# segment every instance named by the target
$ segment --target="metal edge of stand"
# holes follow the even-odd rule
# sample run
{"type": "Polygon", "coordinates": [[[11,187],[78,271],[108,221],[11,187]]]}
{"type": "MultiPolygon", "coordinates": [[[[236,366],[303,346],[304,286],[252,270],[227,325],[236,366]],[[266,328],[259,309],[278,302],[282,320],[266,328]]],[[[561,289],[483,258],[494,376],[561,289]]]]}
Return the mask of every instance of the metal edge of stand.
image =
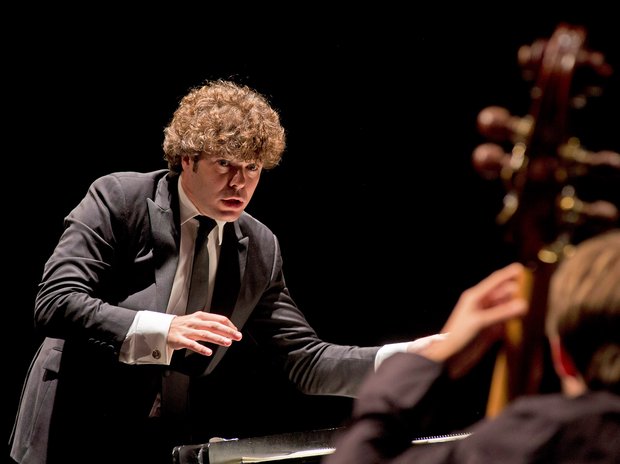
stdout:
{"type": "MultiPolygon", "coordinates": [[[[181,445],[174,448],[173,453],[173,464],[237,464],[271,462],[277,461],[284,463],[318,463],[325,455],[334,452],[333,443],[336,433],[344,428],[332,428],[305,432],[295,432],[238,439],[229,439],[215,438],[204,444],[194,445],[181,445]]],[[[427,436],[412,440],[412,445],[424,445],[440,443],[464,439],[471,435],[470,433],[452,433],[443,435],[427,436]]]]}
{"type": "Polygon", "coordinates": [[[172,464],[209,464],[208,457],[208,452],[204,453],[203,449],[208,449],[209,445],[207,442],[207,444],[191,445],[180,445],[173,448],[172,455],[172,464]],[[204,460],[204,456],[207,456],[207,460],[204,460]]]}

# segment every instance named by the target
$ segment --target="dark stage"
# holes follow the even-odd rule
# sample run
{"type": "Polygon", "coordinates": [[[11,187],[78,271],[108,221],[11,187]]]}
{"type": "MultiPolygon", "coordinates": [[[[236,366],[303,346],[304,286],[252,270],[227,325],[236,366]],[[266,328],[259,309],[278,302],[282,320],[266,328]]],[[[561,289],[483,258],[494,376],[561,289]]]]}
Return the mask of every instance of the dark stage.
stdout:
{"type": "MultiPolygon", "coordinates": [[[[5,140],[10,141],[4,156],[19,171],[5,172],[6,225],[15,229],[6,234],[5,323],[8,389],[5,437],[9,436],[23,378],[39,340],[32,327],[33,301],[43,266],[61,233],[63,217],[75,206],[95,178],[112,171],[164,169],[162,146],[164,128],[185,91],[207,79],[228,78],[260,90],[279,109],[289,142],[281,165],[264,174],[248,211],[272,229],[281,242],[286,277],[292,296],[323,339],[345,344],[373,345],[409,339],[438,331],[462,290],[515,257],[495,219],[505,192],[500,182],[481,179],[471,164],[472,150],[485,139],[476,130],[476,115],[487,105],[501,105],[520,117],[529,113],[529,84],[522,79],[517,61],[518,47],[550,35],[561,21],[587,26],[589,47],[603,52],[617,72],[604,82],[604,95],[588,103],[578,118],[582,142],[588,149],[620,151],[620,38],[611,11],[592,10],[542,13],[467,12],[496,18],[465,20],[465,12],[406,13],[386,8],[345,12],[311,10],[282,19],[252,11],[241,18],[215,11],[161,11],[158,20],[128,12],[92,12],[71,21],[60,12],[23,12],[15,18],[18,33],[8,42],[5,70],[5,140]]],[[[222,435],[246,437],[343,425],[352,402],[344,398],[304,397],[255,353],[248,353],[248,372],[220,372],[231,377],[230,388],[212,393],[216,401],[234,409],[235,423],[222,422],[222,435]]],[[[463,386],[463,408],[445,412],[466,420],[481,416],[486,394],[486,370],[480,369],[479,378],[463,386]]]]}

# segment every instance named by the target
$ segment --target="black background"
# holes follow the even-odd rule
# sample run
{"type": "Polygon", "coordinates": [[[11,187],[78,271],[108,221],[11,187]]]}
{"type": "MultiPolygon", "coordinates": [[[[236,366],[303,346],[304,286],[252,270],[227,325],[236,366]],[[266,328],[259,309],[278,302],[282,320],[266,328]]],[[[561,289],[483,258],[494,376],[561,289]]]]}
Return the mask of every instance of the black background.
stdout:
{"type": "MultiPolygon", "coordinates": [[[[32,304],[42,268],[61,232],[62,221],[97,176],[120,170],[151,170],[165,167],[162,149],[163,129],[186,90],[208,79],[229,78],[262,91],[279,111],[289,138],[282,164],[264,175],[248,211],[269,226],[281,240],[285,273],[293,297],[323,339],[346,344],[375,345],[424,335],[438,331],[461,291],[513,257],[494,221],[504,192],[500,183],[481,179],[471,166],[471,151],[484,140],[476,131],[476,114],[487,105],[502,105],[520,117],[529,111],[529,85],[521,77],[517,61],[518,47],[550,34],[561,21],[587,26],[589,47],[602,51],[618,72],[605,83],[605,94],[582,110],[579,129],[586,148],[620,150],[620,41],[613,14],[586,2],[590,9],[542,12],[536,9],[502,12],[497,8],[457,10],[447,6],[434,12],[378,6],[342,8],[297,5],[296,12],[274,9],[162,7],[155,11],[27,9],[4,17],[13,30],[4,40],[4,88],[5,224],[5,355],[8,383],[7,440],[27,366],[39,341],[32,329],[32,304]]],[[[340,425],[349,412],[350,400],[339,398],[308,398],[294,392],[277,373],[254,366],[234,380],[237,385],[228,399],[220,390],[213,401],[229,405],[238,429],[222,427],[222,433],[246,436],[340,425]]],[[[481,414],[477,402],[472,400],[463,414],[481,414]]],[[[475,392],[481,397],[487,387],[482,382],[475,392]]]]}

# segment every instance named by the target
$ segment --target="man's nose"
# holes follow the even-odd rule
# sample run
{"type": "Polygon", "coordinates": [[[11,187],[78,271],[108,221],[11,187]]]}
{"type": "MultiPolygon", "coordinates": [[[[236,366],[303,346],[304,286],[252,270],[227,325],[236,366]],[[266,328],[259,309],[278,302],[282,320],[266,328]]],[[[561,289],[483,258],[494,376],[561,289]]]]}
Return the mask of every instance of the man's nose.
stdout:
{"type": "Polygon", "coordinates": [[[232,169],[232,176],[230,180],[230,186],[238,189],[243,187],[245,184],[245,176],[242,167],[237,167],[232,169]]]}

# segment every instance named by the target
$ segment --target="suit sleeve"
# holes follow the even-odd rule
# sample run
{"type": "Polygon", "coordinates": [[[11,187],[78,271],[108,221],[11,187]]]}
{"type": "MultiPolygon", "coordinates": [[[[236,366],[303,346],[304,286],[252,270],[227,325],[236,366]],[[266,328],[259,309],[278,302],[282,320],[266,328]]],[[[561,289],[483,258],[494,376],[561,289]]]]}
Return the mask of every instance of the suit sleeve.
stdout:
{"type": "Polygon", "coordinates": [[[100,348],[104,352],[118,356],[122,342],[136,314],[133,310],[116,306],[107,301],[113,300],[108,290],[115,279],[113,272],[118,256],[117,252],[126,234],[124,221],[127,215],[126,198],[120,182],[116,177],[106,176],[94,182],[83,199],[65,219],[65,229],[54,251],[45,265],[43,276],[35,302],[35,320],[37,327],[47,337],[78,340],[100,348]]]}
{"type": "MultiPolygon", "coordinates": [[[[402,353],[393,355],[382,364],[376,372],[365,381],[354,404],[351,422],[335,440],[335,453],[325,459],[325,464],[366,463],[390,462],[402,454],[411,450],[413,439],[426,435],[427,427],[433,412],[433,406],[445,383],[442,366],[415,354],[402,353]]],[[[436,451],[444,455],[448,450],[443,446],[436,451]]]]}
{"type": "Polygon", "coordinates": [[[282,261],[278,241],[273,234],[262,238],[264,244],[255,251],[264,255],[259,259],[254,257],[252,261],[264,263],[265,269],[257,271],[270,276],[267,284],[263,290],[254,310],[251,320],[246,328],[257,343],[268,351],[271,359],[275,359],[285,370],[289,378],[299,390],[307,394],[332,395],[354,397],[364,378],[373,371],[375,358],[380,347],[364,347],[334,344],[324,341],[317,334],[293,300],[286,285],[282,269],[282,261]],[[271,249],[270,261],[265,249],[271,249]]]}

